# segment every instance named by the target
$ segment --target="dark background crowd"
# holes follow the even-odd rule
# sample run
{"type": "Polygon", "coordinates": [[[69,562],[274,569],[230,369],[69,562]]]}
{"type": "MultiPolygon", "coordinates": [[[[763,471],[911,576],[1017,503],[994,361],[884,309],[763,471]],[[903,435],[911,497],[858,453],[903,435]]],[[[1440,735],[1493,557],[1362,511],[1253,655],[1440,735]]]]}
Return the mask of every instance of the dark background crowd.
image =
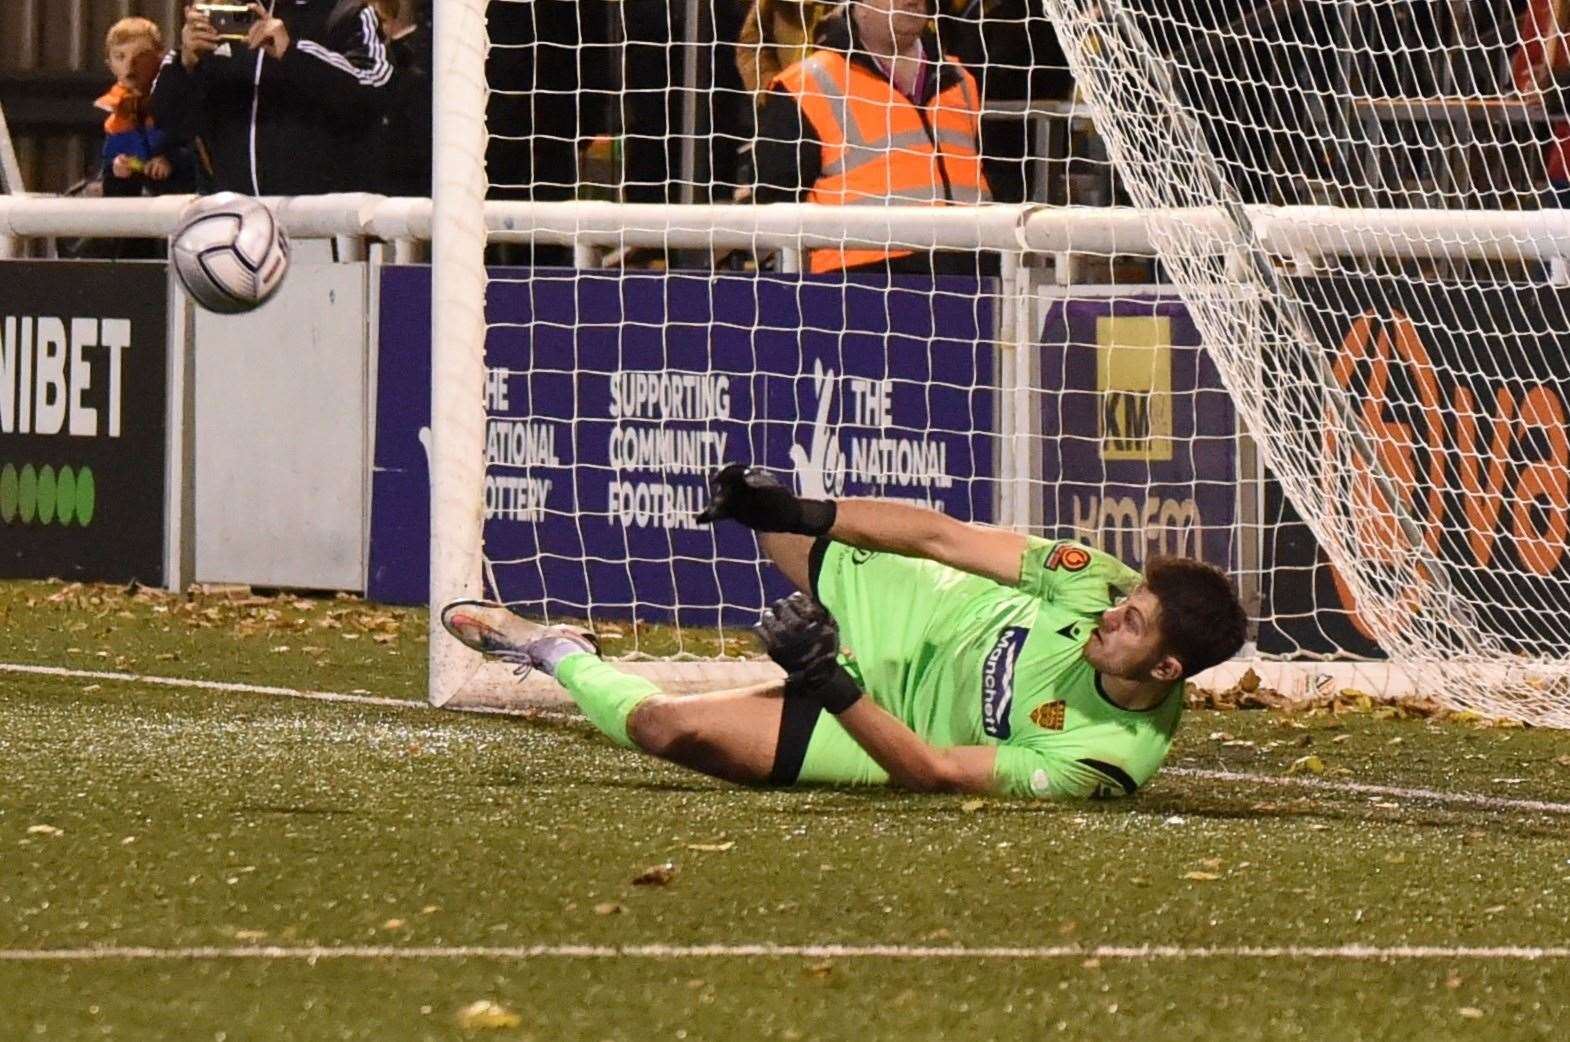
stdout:
{"type": "MultiPolygon", "coordinates": [[[[50,0],[0,5],[0,89],[30,191],[93,190],[102,174],[145,192],[231,189],[272,194],[360,190],[421,196],[430,190],[432,0],[269,0],[246,38],[226,40],[183,0],[50,0]],[[125,101],[136,82],[116,74],[122,108],[105,119],[91,101],[104,89],[104,26],[127,15],[144,17],[161,32],[162,61],[141,109],[125,101]],[[172,144],[169,161],[100,150],[99,121],[135,131],[153,127],[172,144]],[[260,66],[260,105],[252,106],[251,79],[260,66]]],[[[1305,0],[1128,0],[1123,9],[1161,20],[1157,45],[1174,59],[1179,88],[1202,113],[1211,145],[1250,201],[1356,204],[1519,205],[1522,191],[1552,201],[1567,175],[1550,137],[1570,138],[1555,101],[1570,64],[1555,0],[1454,0],[1446,3],[1330,4],[1305,0]],[[1548,102],[1545,114],[1505,119],[1459,112],[1403,114],[1353,102],[1361,97],[1487,97],[1537,89],[1548,102]],[[1407,167],[1369,171],[1369,158],[1397,143],[1407,167]],[[1456,148],[1477,150],[1480,141],[1496,150],[1467,171],[1456,171],[1456,148]],[[1348,198],[1349,184],[1384,192],[1348,198]],[[1499,155],[1528,156],[1513,172],[1499,155]],[[1471,128],[1458,147],[1457,124],[1471,128]]],[[[494,0],[489,6],[489,177],[495,199],[605,198],[634,202],[764,201],[810,197],[811,184],[766,182],[767,100],[782,74],[845,18],[840,5],[819,0],[494,0]]],[[[1070,111],[1076,88],[1041,0],[912,0],[925,19],[928,54],[968,72],[980,93],[976,124],[987,199],[1002,201],[1110,203],[1117,195],[1092,125],[1070,111]]]]}

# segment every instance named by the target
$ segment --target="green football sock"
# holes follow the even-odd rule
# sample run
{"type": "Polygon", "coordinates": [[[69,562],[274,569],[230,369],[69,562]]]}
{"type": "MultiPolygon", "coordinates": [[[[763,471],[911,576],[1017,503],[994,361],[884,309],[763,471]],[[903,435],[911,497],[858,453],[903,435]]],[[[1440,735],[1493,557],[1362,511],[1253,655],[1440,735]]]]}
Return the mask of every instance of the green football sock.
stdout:
{"type": "Polygon", "coordinates": [[[591,653],[569,655],[557,665],[554,675],[594,725],[619,745],[630,748],[637,748],[627,733],[627,719],[636,706],[660,690],[651,681],[622,672],[591,653]]]}

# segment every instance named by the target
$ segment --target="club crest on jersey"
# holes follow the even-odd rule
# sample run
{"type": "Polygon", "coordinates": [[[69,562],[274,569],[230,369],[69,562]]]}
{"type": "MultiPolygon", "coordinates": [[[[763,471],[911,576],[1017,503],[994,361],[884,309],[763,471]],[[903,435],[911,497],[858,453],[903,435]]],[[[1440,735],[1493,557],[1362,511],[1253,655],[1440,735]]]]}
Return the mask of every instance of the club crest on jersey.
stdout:
{"type": "Polygon", "coordinates": [[[1061,700],[1041,703],[1030,712],[1030,719],[1035,725],[1042,728],[1052,730],[1062,730],[1065,724],[1066,708],[1066,703],[1061,700]]]}
{"type": "Polygon", "coordinates": [[[1061,543],[1053,548],[1046,561],[1046,568],[1050,570],[1060,570],[1070,572],[1080,572],[1090,564],[1091,558],[1089,551],[1082,547],[1073,544],[1061,543]]]}
{"type": "Polygon", "coordinates": [[[1027,627],[1006,627],[983,661],[982,692],[983,727],[986,734],[997,739],[1007,739],[1011,732],[1009,716],[1012,708],[1014,675],[1016,663],[1029,632],[1027,627]]]}

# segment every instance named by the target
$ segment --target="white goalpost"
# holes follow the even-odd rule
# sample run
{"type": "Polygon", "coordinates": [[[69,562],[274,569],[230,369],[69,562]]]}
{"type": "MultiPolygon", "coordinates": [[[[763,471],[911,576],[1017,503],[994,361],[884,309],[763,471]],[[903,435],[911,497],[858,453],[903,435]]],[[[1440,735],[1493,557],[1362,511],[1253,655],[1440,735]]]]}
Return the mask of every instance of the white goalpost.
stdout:
{"type": "MultiPolygon", "coordinates": [[[[1044,5],[1112,165],[1124,205],[822,206],[801,202],[638,203],[630,167],[620,173],[622,199],[526,199],[562,175],[484,164],[488,138],[485,71],[517,45],[486,36],[486,2],[461,0],[439,11],[434,251],[431,604],[483,593],[536,617],[585,619],[623,635],[625,662],[676,691],[712,688],[769,675],[740,632],[780,586],[744,533],[694,526],[708,471],[727,459],[761,463],[793,479],[803,494],[896,496],[984,522],[1099,544],[1137,565],[1155,553],[1193,553],[1230,569],[1248,595],[1256,635],[1248,657],[1209,678],[1226,685],[1247,667],[1299,695],[1352,687],[1549,725],[1570,726],[1570,431],[1561,343],[1570,329],[1570,218],[1539,200],[1551,115],[1542,98],[1515,94],[1507,66],[1522,37],[1503,17],[1489,30],[1494,79],[1462,42],[1487,36],[1474,22],[1379,47],[1392,4],[1323,0],[1271,7],[1051,0],[1044,5]],[[822,248],[990,256],[983,274],[803,275],[822,248]],[[516,245],[515,263],[483,264],[485,242],[516,245]],[[610,255],[642,250],[642,266],[608,266],[610,255]]],[[[430,700],[439,705],[496,685],[432,620],[430,700]]],[[[560,101],[539,83],[501,91],[535,110],[560,101]]],[[[1022,159],[982,154],[1002,182],[1022,159]]],[[[616,140],[629,148],[646,128],[627,123],[616,140]]],[[[583,59],[612,59],[611,43],[596,43],[583,59]]]]}
{"type": "MultiPolygon", "coordinates": [[[[484,458],[485,242],[486,56],[488,52],[485,0],[445,0],[434,21],[434,112],[432,226],[441,232],[432,236],[432,360],[431,423],[426,443],[431,482],[430,601],[433,606],[481,593],[484,458]]],[[[462,677],[473,672],[479,657],[446,637],[433,610],[429,633],[429,701],[439,707],[451,698],[462,677]]]]}

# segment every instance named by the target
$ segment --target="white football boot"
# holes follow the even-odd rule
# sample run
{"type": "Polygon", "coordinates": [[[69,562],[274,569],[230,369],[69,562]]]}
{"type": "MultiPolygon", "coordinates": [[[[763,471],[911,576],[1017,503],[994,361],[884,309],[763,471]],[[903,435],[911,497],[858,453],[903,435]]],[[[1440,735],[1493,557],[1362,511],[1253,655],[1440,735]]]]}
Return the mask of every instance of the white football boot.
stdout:
{"type": "Polygon", "coordinates": [[[469,648],[519,667],[516,671],[521,679],[537,668],[554,677],[555,666],[566,656],[579,653],[600,654],[599,641],[593,632],[581,627],[566,625],[549,626],[522,618],[500,604],[472,599],[450,602],[442,609],[440,617],[443,626],[451,635],[469,648]]]}

